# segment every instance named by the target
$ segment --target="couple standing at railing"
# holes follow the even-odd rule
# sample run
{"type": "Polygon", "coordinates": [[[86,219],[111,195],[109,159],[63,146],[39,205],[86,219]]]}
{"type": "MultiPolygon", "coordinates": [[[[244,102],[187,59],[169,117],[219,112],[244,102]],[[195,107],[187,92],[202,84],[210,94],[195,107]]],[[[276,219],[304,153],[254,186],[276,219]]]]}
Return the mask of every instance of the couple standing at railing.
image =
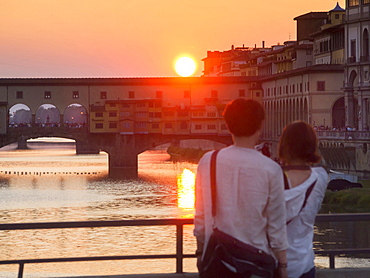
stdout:
{"type": "Polygon", "coordinates": [[[312,245],[314,221],[325,193],[328,177],[326,171],[320,167],[310,167],[321,160],[317,152],[318,144],[315,132],[311,126],[302,121],[294,122],[285,127],[280,139],[278,152],[280,160],[284,165],[283,170],[280,165],[257,151],[254,147],[258,140],[265,117],[265,113],[260,103],[254,100],[238,99],[227,105],[224,112],[225,121],[232,135],[234,144],[219,151],[206,153],[199,163],[196,181],[196,206],[194,234],[197,238],[198,269],[201,277],[223,278],[234,277],[271,277],[308,278],[315,277],[314,256],[312,245]]]}

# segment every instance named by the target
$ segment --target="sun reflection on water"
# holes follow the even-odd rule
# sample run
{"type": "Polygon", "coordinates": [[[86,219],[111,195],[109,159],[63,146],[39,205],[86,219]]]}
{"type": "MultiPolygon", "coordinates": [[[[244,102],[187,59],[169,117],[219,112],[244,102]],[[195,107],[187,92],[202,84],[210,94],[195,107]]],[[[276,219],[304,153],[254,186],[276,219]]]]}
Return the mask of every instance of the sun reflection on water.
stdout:
{"type": "Polygon", "coordinates": [[[195,174],[190,170],[185,168],[182,173],[178,176],[177,180],[178,190],[178,207],[181,209],[185,210],[189,210],[189,214],[184,217],[192,217],[194,216],[193,212],[194,208],[195,196],[195,174]]]}

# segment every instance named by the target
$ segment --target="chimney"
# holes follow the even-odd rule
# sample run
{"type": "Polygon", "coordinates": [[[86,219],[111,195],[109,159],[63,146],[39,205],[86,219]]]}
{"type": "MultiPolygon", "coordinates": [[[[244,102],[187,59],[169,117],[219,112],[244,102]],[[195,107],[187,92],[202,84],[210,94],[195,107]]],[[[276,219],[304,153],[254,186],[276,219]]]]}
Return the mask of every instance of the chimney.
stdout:
{"type": "Polygon", "coordinates": [[[262,48],[265,48],[265,41],[262,41],[262,48]]]}

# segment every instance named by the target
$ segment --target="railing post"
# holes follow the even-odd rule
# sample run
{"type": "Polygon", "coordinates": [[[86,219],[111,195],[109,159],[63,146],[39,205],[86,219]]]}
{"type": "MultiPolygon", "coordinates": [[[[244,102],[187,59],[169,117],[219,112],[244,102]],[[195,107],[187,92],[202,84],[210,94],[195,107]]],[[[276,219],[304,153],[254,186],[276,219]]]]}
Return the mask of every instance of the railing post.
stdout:
{"type": "Polygon", "coordinates": [[[18,278],[23,278],[24,264],[25,263],[19,263],[19,267],[18,278]]]}
{"type": "Polygon", "coordinates": [[[181,224],[177,224],[176,227],[176,273],[183,273],[183,225],[181,224]]]}
{"type": "Polygon", "coordinates": [[[330,269],[335,269],[335,254],[330,254],[329,257],[329,261],[330,269]]]}

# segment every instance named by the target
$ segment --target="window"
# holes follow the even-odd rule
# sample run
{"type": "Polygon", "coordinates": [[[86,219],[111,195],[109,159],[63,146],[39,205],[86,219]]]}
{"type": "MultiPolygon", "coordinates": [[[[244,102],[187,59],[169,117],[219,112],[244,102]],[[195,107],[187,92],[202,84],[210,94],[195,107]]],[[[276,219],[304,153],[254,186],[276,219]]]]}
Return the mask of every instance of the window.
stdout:
{"type": "Polygon", "coordinates": [[[100,94],[100,99],[107,99],[107,92],[105,91],[101,91],[100,94]]]}
{"type": "Polygon", "coordinates": [[[325,81],[317,81],[317,91],[325,91],[325,81]]]}
{"type": "Polygon", "coordinates": [[[312,62],[310,61],[306,61],[306,67],[308,67],[312,65],[312,62]]]}
{"type": "Polygon", "coordinates": [[[120,116],[123,117],[130,117],[131,115],[131,113],[127,111],[123,112],[120,112],[120,116]]]}
{"type": "Polygon", "coordinates": [[[127,129],[131,128],[131,123],[128,122],[124,122],[123,124],[123,128],[127,129]]]}
{"type": "Polygon", "coordinates": [[[246,96],[245,91],[246,90],[239,90],[239,97],[245,97],[246,96]]]}
{"type": "Polygon", "coordinates": [[[103,117],[103,113],[101,112],[96,112],[95,115],[95,117],[103,117]]]}
{"type": "Polygon", "coordinates": [[[188,111],[178,111],[178,116],[181,117],[188,116],[189,115],[188,111]]]}
{"type": "Polygon", "coordinates": [[[140,122],[136,123],[135,122],[135,127],[138,128],[146,128],[146,123],[140,122]]]}
{"type": "Polygon", "coordinates": [[[163,98],[163,92],[161,91],[156,91],[156,98],[163,98]]]}
{"type": "Polygon", "coordinates": [[[359,5],[359,0],[349,0],[349,5],[350,7],[359,5]]]}
{"type": "Polygon", "coordinates": [[[210,130],[215,130],[216,129],[216,125],[207,125],[207,129],[210,130]]]}
{"type": "Polygon", "coordinates": [[[172,111],[166,111],[165,113],[164,111],[164,116],[167,117],[173,117],[174,116],[174,112],[172,111]]]}
{"type": "Polygon", "coordinates": [[[183,121],[182,121],[180,124],[180,129],[187,129],[187,125],[188,127],[187,122],[183,121]]]}
{"type": "Polygon", "coordinates": [[[78,99],[79,97],[79,91],[73,91],[72,94],[72,98],[74,99],[78,99]]]}
{"type": "Polygon", "coordinates": [[[44,94],[44,98],[47,99],[51,99],[51,92],[49,91],[45,91],[44,94]]]}
{"type": "Polygon", "coordinates": [[[145,107],[145,103],[137,103],[137,107],[145,107]]]}
{"type": "Polygon", "coordinates": [[[135,92],[133,91],[129,91],[129,98],[135,98],[135,92]]]}
{"type": "Polygon", "coordinates": [[[117,123],[116,122],[113,122],[109,123],[109,128],[117,128],[117,123]]]}
{"type": "Polygon", "coordinates": [[[162,113],[160,112],[155,112],[154,115],[155,118],[162,118],[162,113]]]}
{"type": "Polygon", "coordinates": [[[216,117],[216,113],[214,112],[209,112],[208,114],[207,112],[207,117],[216,117]]]}
{"type": "Polygon", "coordinates": [[[370,4],[370,0],[363,0],[363,4],[370,4]]]}
{"type": "Polygon", "coordinates": [[[17,91],[16,94],[16,98],[19,99],[23,99],[23,91],[17,91]]]}
{"type": "Polygon", "coordinates": [[[190,98],[191,96],[191,92],[189,91],[184,91],[184,98],[190,98]]]}
{"type": "Polygon", "coordinates": [[[95,128],[98,129],[102,129],[103,127],[103,123],[95,123],[95,128]]]}
{"type": "Polygon", "coordinates": [[[225,124],[221,124],[221,130],[227,130],[227,125],[225,124]]]}
{"type": "Polygon", "coordinates": [[[196,124],[195,126],[195,130],[201,130],[202,128],[203,127],[199,124],[196,124]]]}
{"type": "Polygon", "coordinates": [[[153,123],[152,126],[153,129],[159,129],[160,127],[159,123],[153,123]]]}
{"type": "Polygon", "coordinates": [[[356,40],[351,40],[350,45],[350,50],[351,56],[353,60],[352,62],[356,62],[356,40]]]}
{"type": "Polygon", "coordinates": [[[123,108],[130,108],[130,104],[124,103],[122,105],[123,108]]]}
{"type": "Polygon", "coordinates": [[[211,98],[217,98],[218,96],[218,91],[216,90],[212,90],[211,93],[211,98]]]}
{"type": "Polygon", "coordinates": [[[324,40],[326,41],[321,41],[319,45],[320,49],[319,48],[320,53],[331,51],[330,50],[329,40],[324,40]]]}
{"type": "Polygon", "coordinates": [[[117,112],[109,112],[109,117],[117,117],[117,112]]]}
{"type": "Polygon", "coordinates": [[[145,112],[136,112],[135,115],[135,117],[139,118],[143,118],[147,116],[147,113],[145,112]]]}
{"type": "Polygon", "coordinates": [[[369,51],[369,34],[367,29],[365,29],[363,33],[363,40],[362,38],[363,44],[363,52],[362,56],[365,56],[363,57],[362,58],[363,61],[368,61],[369,51]]]}
{"type": "Polygon", "coordinates": [[[172,128],[172,123],[165,123],[165,128],[172,128]]]}
{"type": "Polygon", "coordinates": [[[116,107],[116,104],[111,104],[113,103],[109,104],[109,107],[116,107]]]}

